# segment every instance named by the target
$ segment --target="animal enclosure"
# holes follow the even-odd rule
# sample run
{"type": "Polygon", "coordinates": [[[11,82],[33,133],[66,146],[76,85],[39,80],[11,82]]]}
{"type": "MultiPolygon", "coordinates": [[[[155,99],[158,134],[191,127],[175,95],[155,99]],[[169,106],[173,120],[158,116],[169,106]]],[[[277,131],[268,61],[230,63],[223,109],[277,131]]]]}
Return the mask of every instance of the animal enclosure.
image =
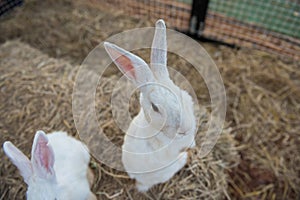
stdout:
{"type": "Polygon", "coordinates": [[[246,47],[251,47],[276,53],[280,55],[291,57],[300,60],[300,3],[296,0],[255,0],[251,1],[243,0],[207,0],[203,1],[197,0],[179,0],[175,1],[169,0],[114,0],[110,1],[102,0],[92,0],[95,4],[99,3],[101,4],[105,3],[110,6],[117,9],[124,10],[127,14],[138,17],[147,17],[154,21],[159,18],[165,19],[169,27],[177,29],[184,32],[195,34],[199,36],[214,40],[223,42],[234,45],[246,47]],[[200,17],[198,22],[194,17],[200,17]],[[205,2],[209,3],[206,6],[205,2]],[[197,24],[195,29],[195,23],[197,24]]]}
{"type": "MultiPolygon", "coordinates": [[[[90,166],[95,176],[92,190],[99,199],[136,199],[147,200],[170,199],[263,199],[298,199],[300,195],[300,123],[300,63],[291,56],[281,53],[284,48],[276,44],[277,54],[251,48],[232,48],[216,43],[198,41],[205,49],[219,68],[226,89],[227,103],[226,122],[222,134],[212,152],[203,159],[198,157],[199,147],[193,150],[191,162],[187,165],[168,182],[156,186],[145,194],[137,192],[134,188],[134,182],[126,173],[115,170],[96,160],[90,161],[90,166]]],[[[7,140],[11,141],[29,157],[34,135],[37,130],[43,130],[48,133],[59,130],[65,131],[76,137],[77,132],[72,113],[72,94],[75,80],[81,64],[91,50],[111,36],[126,30],[154,26],[154,22],[160,17],[166,19],[168,28],[175,28],[187,33],[190,28],[190,16],[192,8],[192,1],[142,1],[126,0],[122,1],[82,0],[26,0],[23,5],[0,16],[0,144],[7,140]],[[125,5],[124,2],[131,3],[131,7],[125,5]],[[142,7],[145,3],[152,6],[142,7]]],[[[113,121],[111,107],[104,102],[110,102],[110,95],[114,87],[112,80],[118,80],[120,74],[113,64],[98,85],[95,97],[97,110],[102,114],[99,126],[104,129],[106,135],[115,145],[122,146],[124,134],[113,121]]],[[[0,147],[0,199],[19,200],[25,199],[27,186],[17,170],[0,147]]],[[[207,114],[197,134],[204,134],[207,127],[205,122],[209,116],[210,97],[205,84],[187,63],[174,54],[169,54],[168,65],[181,72],[190,82],[207,114]]],[[[211,0],[207,12],[204,29],[200,34],[207,34],[212,21],[211,8],[213,1],[211,0]]],[[[278,34],[282,37],[287,37],[290,41],[299,40],[294,36],[272,30],[267,27],[264,34],[278,34]]],[[[130,113],[134,116],[138,111],[138,106],[132,104],[139,99],[133,97],[130,107],[130,113]]],[[[149,51],[136,50],[143,59],[149,58],[149,51]]],[[[217,0],[214,5],[227,4],[233,0],[217,0]]],[[[232,34],[229,30],[236,30],[231,24],[223,24],[230,29],[225,33],[232,34]]],[[[292,49],[300,48],[296,43],[289,43],[292,49]]],[[[260,48],[257,44],[250,41],[247,45],[260,48]]],[[[226,36],[227,42],[238,38],[226,36]]],[[[236,45],[243,46],[239,38],[236,45]]],[[[220,22],[215,29],[220,29],[220,22]]],[[[269,47],[268,51],[276,52],[269,47]]]]}

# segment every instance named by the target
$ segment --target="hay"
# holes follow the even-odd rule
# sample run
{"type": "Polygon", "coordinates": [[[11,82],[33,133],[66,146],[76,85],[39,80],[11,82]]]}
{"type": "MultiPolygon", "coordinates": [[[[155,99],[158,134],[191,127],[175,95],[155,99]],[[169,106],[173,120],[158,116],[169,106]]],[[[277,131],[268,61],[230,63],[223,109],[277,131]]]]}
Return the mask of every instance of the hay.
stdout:
{"type": "Polygon", "coordinates": [[[122,31],[129,28],[144,27],[153,25],[146,20],[138,20],[130,18],[124,18],[122,14],[118,11],[112,11],[108,8],[103,12],[97,8],[86,5],[80,1],[70,1],[72,0],[57,1],[53,0],[40,2],[33,0],[28,0],[23,7],[17,8],[12,14],[0,19],[4,23],[0,23],[0,30],[6,30],[1,32],[0,37],[1,44],[8,39],[13,39],[18,38],[23,42],[31,44],[31,46],[39,49],[46,54],[56,58],[63,58],[72,63],[81,63],[87,54],[97,45],[111,35],[122,31]]]}
{"type": "MultiPolygon", "coordinates": [[[[71,105],[72,91],[74,80],[78,66],[73,66],[62,60],[50,58],[37,50],[17,41],[7,42],[0,47],[1,83],[0,89],[1,93],[0,101],[1,102],[1,124],[0,128],[1,134],[0,142],[2,143],[6,140],[10,140],[14,143],[24,152],[28,155],[31,147],[33,136],[36,130],[42,129],[47,132],[55,130],[64,130],[75,136],[76,130],[73,122],[71,105]]],[[[111,169],[92,160],[92,167],[96,175],[96,181],[93,187],[93,191],[101,198],[110,198],[115,197],[119,199],[126,199],[130,198],[135,199],[167,199],[182,198],[191,199],[195,197],[202,199],[222,199],[227,193],[227,176],[224,171],[238,161],[237,151],[235,147],[235,142],[230,134],[230,130],[226,129],[212,154],[204,159],[199,158],[199,149],[193,151],[191,162],[171,180],[165,184],[161,184],[155,187],[148,193],[144,195],[137,192],[134,188],[134,182],[128,178],[126,174],[111,169]]],[[[113,84],[109,82],[115,78],[108,79],[104,78],[99,84],[97,92],[97,108],[106,114],[100,123],[108,137],[118,145],[122,144],[124,134],[118,129],[114,123],[109,123],[111,120],[111,108],[103,103],[110,99],[110,94],[113,90],[113,84]]],[[[11,163],[5,158],[1,165],[1,182],[1,192],[5,198],[12,199],[20,199],[24,196],[25,186],[22,180],[11,163]]],[[[205,130],[205,126],[199,131],[199,135],[205,130]]],[[[2,150],[0,156],[4,156],[2,150]]],[[[133,105],[130,109],[134,109],[133,105]]]]}
{"type": "Polygon", "coordinates": [[[227,113],[227,121],[230,122],[239,144],[243,144],[244,148],[240,150],[241,158],[241,162],[239,166],[233,169],[231,173],[231,186],[232,192],[242,198],[277,199],[295,199],[299,197],[300,191],[299,187],[300,183],[300,151],[299,147],[300,141],[300,126],[299,122],[300,112],[300,78],[299,63],[291,61],[285,61],[271,55],[258,51],[243,50],[235,51],[227,51],[221,46],[215,53],[215,59],[220,67],[227,91],[229,106],[227,113]]]}
{"type": "MultiPolygon", "coordinates": [[[[71,127],[72,121],[72,114],[67,112],[70,108],[69,89],[65,88],[72,88],[72,78],[75,72],[73,67],[65,62],[54,60],[24,44],[16,42],[9,42],[1,45],[0,56],[0,86],[1,90],[0,101],[0,113],[1,117],[0,122],[0,129],[1,135],[0,140],[1,146],[5,140],[10,140],[20,148],[26,155],[30,154],[33,137],[36,130],[42,129],[48,132],[55,130],[65,130],[72,133],[75,130],[71,127]]],[[[23,199],[25,192],[25,186],[19,175],[3,153],[1,148],[1,157],[3,160],[1,163],[1,198],[8,199],[23,199]]]]}
{"type": "MultiPolygon", "coordinates": [[[[222,178],[215,182],[214,176],[223,174],[228,185],[227,192],[232,199],[297,199],[300,195],[300,123],[300,63],[289,59],[283,59],[273,55],[248,49],[231,49],[223,46],[208,44],[203,44],[218,66],[225,84],[228,103],[226,120],[231,128],[231,134],[225,137],[228,144],[232,144],[232,135],[237,141],[237,151],[241,158],[240,164],[231,169],[222,170],[212,175],[205,174],[216,184],[211,188],[216,188],[217,183],[222,184],[222,178]]],[[[1,133],[0,142],[10,139],[28,154],[34,131],[39,128],[48,131],[62,129],[75,134],[71,113],[66,111],[70,108],[71,101],[66,98],[71,81],[62,81],[62,74],[67,71],[65,77],[73,77],[76,71],[76,67],[72,67],[65,62],[51,59],[46,56],[35,56],[30,60],[26,58],[27,52],[17,56],[12,56],[10,52],[19,51],[11,46],[11,50],[0,50],[1,57],[0,108],[1,115],[0,126],[1,133]],[[39,79],[33,66],[28,62],[47,63],[49,59],[63,67],[58,68],[52,67],[53,71],[48,73],[52,80],[46,81],[47,77],[39,79]],[[43,80],[43,85],[32,87],[33,76],[37,80],[43,80]],[[16,90],[21,91],[24,90],[24,96],[16,96],[16,90]],[[60,112],[54,112],[53,105],[59,105],[60,112]],[[37,105],[41,106],[37,113],[33,112],[37,105]],[[41,120],[44,114],[49,116],[45,121],[41,120]],[[59,80],[62,84],[54,84],[54,79],[59,80]],[[52,91],[44,94],[37,91],[52,91]],[[11,68],[5,67],[4,60],[11,68]],[[28,80],[23,79],[22,72],[28,80]],[[18,63],[21,57],[23,63],[18,63]],[[11,93],[5,88],[11,88],[11,93]],[[46,104],[45,100],[53,102],[46,104]],[[3,116],[3,109],[7,110],[3,116]],[[10,78],[15,76],[20,78],[10,78]]],[[[50,0],[41,2],[30,0],[20,9],[2,19],[0,25],[0,42],[17,38],[53,57],[62,58],[78,65],[86,56],[88,51],[108,36],[121,31],[135,27],[152,26],[147,20],[131,18],[124,13],[107,9],[95,8],[69,1],[54,1],[50,0]]],[[[119,199],[148,198],[129,188],[134,184],[127,179],[125,174],[117,172],[92,161],[97,180],[92,191],[98,192],[101,199],[112,198],[119,199]]],[[[0,179],[0,196],[9,199],[21,198],[25,190],[19,175],[15,173],[15,169],[6,158],[1,164],[0,179]]],[[[198,80],[186,65],[182,70],[182,74],[191,81],[195,91],[205,105],[209,103],[209,98],[205,86],[197,84],[198,80]]],[[[228,160],[233,152],[226,154],[226,147],[222,147],[223,151],[217,150],[220,144],[227,144],[220,141],[212,155],[204,160],[217,159],[226,155],[223,161],[228,160]]],[[[163,193],[168,196],[171,191],[176,191],[171,182],[164,185],[158,186],[151,192],[157,195],[163,193]],[[167,191],[160,190],[168,187],[167,191]]],[[[120,131],[108,125],[107,133],[120,146],[122,135],[121,131],[116,135],[110,135],[110,131],[120,131]]],[[[169,57],[170,64],[183,67],[185,62],[177,61],[175,57],[169,57]]],[[[181,180],[183,184],[189,184],[189,180],[197,182],[194,176],[186,182],[177,175],[173,180],[181,180]]],[[[180,174],[186,173],[193,174],[186,167],[180,174]]],[[[211,167],[218,168],[213,162],[209,162],[211,167]]],[[[199,164],[198,172],[203,172],[199,164]]],[[[223,184],[220,191],[227,187],[223,184]]],[[[192,184],[191,191],[196,186],[192,184]]],[[[104,122],[110,123],[109,118],[104,122]]]]}

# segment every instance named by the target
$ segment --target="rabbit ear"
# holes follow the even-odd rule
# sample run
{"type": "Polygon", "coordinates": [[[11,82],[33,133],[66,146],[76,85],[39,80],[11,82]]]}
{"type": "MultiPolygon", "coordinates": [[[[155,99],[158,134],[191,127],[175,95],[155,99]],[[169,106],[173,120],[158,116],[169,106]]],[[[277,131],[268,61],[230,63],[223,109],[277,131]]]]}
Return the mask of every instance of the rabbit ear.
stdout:
{"type": "Polygon", "coordinates": [[[111,58],[117,66],[122,73],[126,75],[126,77],[132,81],[138,86],[142,84],[144,84],[148,82],[152,82],[155,80],[153,75],[150,69],[143,59],[113,44],[106,42],[104,42],[104,46],[107,52],[111,58]]]}
{"type": "Polygon", "coordinates": [[[167,48],[166,31],[166,27],[164,21],[161,19],[156,22],[156,25],[154,37],[152,44],[151,53],[151,69],[157,79],[167,79],[169,78],[169,74],[167,68],[167,48]]]}
{"type": "Polygon", "coordinates": [[[32,175],[33,173],[31,163],[29,159],[16,147],[11,143],[12,142],[7,141],[3,144],[3,147],[5,154],[9,157],[13,164],[17,167],[21,174],[27,184],[29,184],[29,179],[32,175]]]}
{"type": "Polygon", "coordinates": [[[54,157],[54,153],[52,148],[45,133],[42,131],[38,131],[35,135],[35,136],[32,148],[32,157],[31,159],[34,172],[35,173],[40,177],[42,178],[46,178],[46,179],[55,177],[54,166],[54,162],[55,158],[54,157]]]}

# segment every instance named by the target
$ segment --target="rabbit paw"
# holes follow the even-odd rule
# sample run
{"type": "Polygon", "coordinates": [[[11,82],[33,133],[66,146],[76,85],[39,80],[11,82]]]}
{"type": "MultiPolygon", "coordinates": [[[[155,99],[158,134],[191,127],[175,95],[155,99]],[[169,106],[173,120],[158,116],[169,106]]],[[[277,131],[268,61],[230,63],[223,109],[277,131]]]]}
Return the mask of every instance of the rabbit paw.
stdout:
{"type": "Polygon", "coordinates": [[[137,188],[139,192],[146,192],[150,187],[147,185],[141,183],[137,181],[136,184],[136,188],[137,188]]]}
{"type": "Polygon", "coordinates": [[[192,156],[193,152],[191,148],[186,149],[182,150],[182,153],[181,151],[180,156],[184,156],[182,155],[185,154],[185,158],[186,157],[184,165],[187,164],[187,165],[191,163],[192,161],[192,156]]]}

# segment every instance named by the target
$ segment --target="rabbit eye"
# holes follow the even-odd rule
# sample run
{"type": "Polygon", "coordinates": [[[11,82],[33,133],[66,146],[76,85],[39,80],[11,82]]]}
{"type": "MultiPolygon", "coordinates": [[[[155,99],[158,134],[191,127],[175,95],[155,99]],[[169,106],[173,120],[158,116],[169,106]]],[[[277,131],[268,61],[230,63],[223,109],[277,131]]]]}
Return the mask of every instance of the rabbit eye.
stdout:
{"type": "Polygon", "coordinates": [[[155,104],[151,103],[152,108],[155,112],[159,112],[159,110],[157,106],[155,104]]]}

